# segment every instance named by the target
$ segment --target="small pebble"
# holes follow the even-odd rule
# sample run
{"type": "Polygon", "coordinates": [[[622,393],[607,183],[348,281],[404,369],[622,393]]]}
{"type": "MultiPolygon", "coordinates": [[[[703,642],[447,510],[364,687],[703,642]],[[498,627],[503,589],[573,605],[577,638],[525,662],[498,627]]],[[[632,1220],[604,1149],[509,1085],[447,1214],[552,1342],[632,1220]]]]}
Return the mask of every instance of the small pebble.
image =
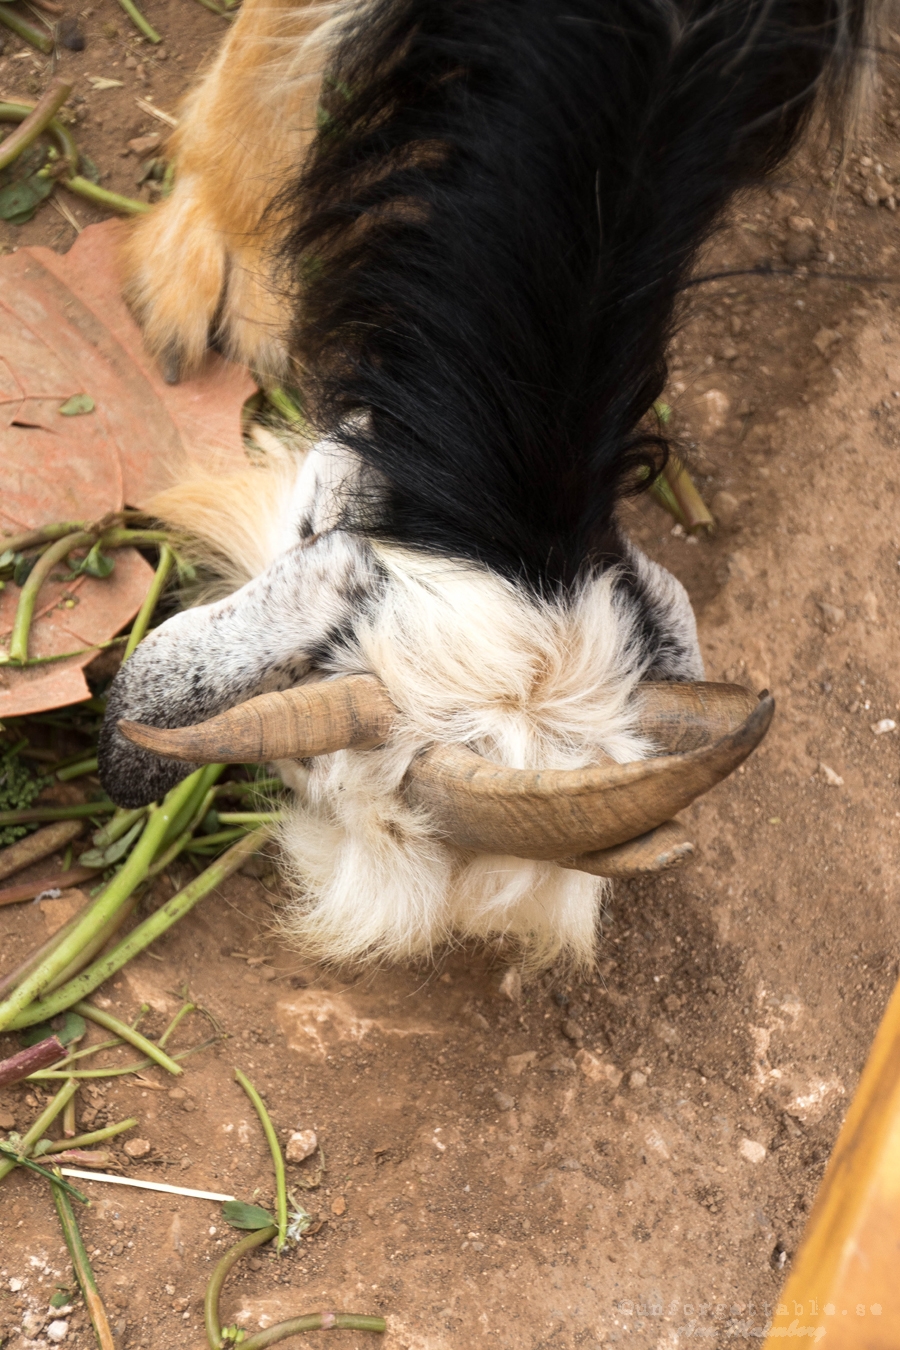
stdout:
{"type": "Polygon", "coordinates": [[[748,1138],[743,1138],[740,1143],[739,1148],[739,1152],[742,1157],[753,1164],[759,1164],[766,1158],[766,1148],[761,1144],[748,1138]]]}
{"type": "Polygon", "coordinates": [[[184,1101],[188,1095],[183,1088],[173,1088],[167,1093],[170,1100],[178,1102],[184,1101]]]}
{"type": "Polygon", "coordinates": [[[133,1159],[138,1159],[146,1156],[151,1152],[152,1146],[148,1140],[139,1138],[134,1138],[125,1143],[124,1148],[126,1155],[133,1159]]]}
{"type": "Polygon", "coordinates": [[[495,1103],[500,1111],[505,1112],[513,1110],[515,1106],[515,1099],[508,1094],[498,1089],[494,1091],[493,1095],[495,1103]]]}
{"type": "Polygon", "coordinates": [[[647,1082],[647,1075],[637,1069],[630,1073],[628,1081],[629,1085],[632,1089],[640,1089],[646,1086],[647,1082]]]}
{"type": "Polygon", "coordinates": [[[11,1112],[0,1109],[0,1129],[7,1130],[11,1130],[15,1128],[15,1118],[11,1112]]]}
{"type": "Polygon", "coordinates": [[[896,729],[897,725],[895,720],[888,718],[884,718],[871,726],[871,729],[875,735],[880,735],[892,732],[896,729]]]}
{"type": "Polygon", "coordinates": [[[844,785],[844,780],[839,774],[824,762],[820,762],[819,769],[826,783],[831,786],[836,787],[840,787],[844,785]]]}
{"type": "Polygon", "coordinates": [[[564,1036],[574,1042],[579,1042],[584,1040],[584,1032],[580,1025],[571,1019],[567,1019],[562,1024],[561,1029],[564,1036]]]}
{"type": "Polygon", "coordinates": [[[342,1216],[346,1210],[346,1201],[343,1196],[339,1196],[332,1202],[331,1207],[332,1213],[338,1216],[342,1216]]]}
{"type": "Polygon", "coordinates": [[[47,1327],[45,1333],[49,1340],[55,1343],[60,1343],[66,1338],[69,1327],[67,1322],[63,1320],[53,1320],[47,1327]]]}
{"type": "Polygon", "coordinates": [[[127,143],[128,149],[140,156],[145,156],[158,149],[162,141],[161,133],[155,132],[144,135],[130,139],[127,143]]]}
{"type": "Polygon", "coordinates": [[[318,1146],[317,1134],[312,1129],[291,1132],[285,1150],[285,1157],[290,1162],[301,1162],[314,1154],[318,1146]]]}
{"type": "Polygon", "coordinates": [[[69,17],[61,19],[58,26],[58,38],[62,46],[71,51],[83,51],[86,45],[86,41],[77,19],[69,17]]]}

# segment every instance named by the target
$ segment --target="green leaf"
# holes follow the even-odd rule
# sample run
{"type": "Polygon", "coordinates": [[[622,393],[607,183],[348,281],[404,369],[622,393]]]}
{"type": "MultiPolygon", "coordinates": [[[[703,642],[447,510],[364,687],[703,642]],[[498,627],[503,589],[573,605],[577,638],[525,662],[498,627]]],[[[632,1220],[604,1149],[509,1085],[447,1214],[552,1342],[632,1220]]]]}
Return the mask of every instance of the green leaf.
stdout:
{"type": "Polygon", "coordinates": [[[23,1048],[27,1048],[56,1034],[48,1022],[44,1022],[30,1027],[21,1031],[19,1035],[19,1043],[23,1048]]]}
{"type": "Polygon", "coordinates": [[[79,865],[87,867],[105,868],[118,861],[128,851],[143,829],[146,822],[145,818],[141,818],[125,835],[111,844],[105,849],[93,848],[79,855],[79,865]]]}
{"type": "Polygon", "coordinates": [[[11,566],[14,562],[16,556],[12,549],[7,549],[0,554],[0,568],[5,568],[11,566]]]}
{"type": "Polygon", "coordinates": [[[95,162],[83,152],[81,152],[80,159],[80,174],[91,182],[96,185],[100,185],[100,172],[95,162]]]}
{"type": "Polygon", "coordinates": [[[228,1201],[223,1204],[222,1210],[224,1218],[229,1225],[237,1229],[255,1231],[270,1226],[277,1226],[274,1217],[259,1206],[247,1204],[239,1201],[228,1201]]]}
{"type": "Polygon", "coordinates": [[[58,410],[61,415],[70,416],[85,414],[92,412],[95,407],[95,402],[89,395],[82,393],[71,397],[62,404],[58,410]]]}
{"type": "Polygon", "coordinates": [[[86,1022],[82,1016],[69,1010],[64,1014],[61,1027],[54,1032],[65,1046],[82,1039],[86,1032],[86,1022]]]}
{"type": "Polygon", "coordinates": [[[63,1288],[58,1288],[57,1292],[53,1294],[50,1300],[50,1306],[56,1309],[63,1307],[70,1303],[73,1296],[71,1291],[63,1288]]]}
{"type": "Polygon", "coordinates": [[[91,549],[85,558],[73,568],[72,575],[84,574],[101,579],[110,575],[115,566],[115,560],[101,552],[99,540],[91,549]]]}
{"type": "Polygon", "coordinates": [[[56,182],[51,178],[42,178],[33,176],[0,189],[0,218],[14,224],[23,224],[32,218],[41,202],[53,191],[56,182]]]}
{"type": "Polygon", "coordinates": [[[39,558],[40,554],[23,555],[25,554],[15,554],[13,577],[14,583],[20,587],[24,586],[25,582],[39,558]]]}

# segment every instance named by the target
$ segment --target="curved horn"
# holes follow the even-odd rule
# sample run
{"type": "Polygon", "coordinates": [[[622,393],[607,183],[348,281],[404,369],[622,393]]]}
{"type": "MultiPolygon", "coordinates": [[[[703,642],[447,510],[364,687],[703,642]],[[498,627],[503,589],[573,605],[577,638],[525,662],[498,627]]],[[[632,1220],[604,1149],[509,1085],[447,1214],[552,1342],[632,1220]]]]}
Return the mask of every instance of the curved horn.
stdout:
{"type": "Polygon", "coordinates": [[[678,683],[648,683],[638,685],[635,694],[639,733],[655,743],[660,753],[674,754],[688,752],[708,745],[734,730],[752,714],[758,701],[750,691],[739,685],[708,682],[678,683]]]}
{"type": "MultiPolygon", "coordinates": [[[[456,844],[479,851],[496,852],[527,858],[552,860],[608,848],[644,834],[663,823],[730,774],[751,753],[769,729],[775,702],[766,694],[743,722],[712,743],[692,750],[624,764],[607,763],[578,770],[513,770],[501,767],[460,746],[437,746],[423,753],[409,769],[407,795],[412,802],[427,809],[437,824],[456,844]]],[[[716,718],[732,718],[743,700],[708,686],[704,695],[717,710],[716,718]]]]}
{"type": "Polygon", "coordinates": [[[559,860],[558,865],[569,869],[582,871],[595,875],[613,878],[635,877],[670,870],[679,866],[694,854],[695,847],[682,823],[675,820],[666,822],[648,833],[619,845],[582,854],[575,858],[559,860]]]}
{"type": "Polygon", "coordinates": [[[117,727],[126,738],[154,754],[193,764],[218,763],[261,763],[284,758],[304,758],[347,748],[362,749],[377,746],[387,739],[398,715],[380,680],[371,675],[356,675],[298,686],[285,691],[260,695],[202,723],[177,729],[163,729],[121,719],[117,727]]]}

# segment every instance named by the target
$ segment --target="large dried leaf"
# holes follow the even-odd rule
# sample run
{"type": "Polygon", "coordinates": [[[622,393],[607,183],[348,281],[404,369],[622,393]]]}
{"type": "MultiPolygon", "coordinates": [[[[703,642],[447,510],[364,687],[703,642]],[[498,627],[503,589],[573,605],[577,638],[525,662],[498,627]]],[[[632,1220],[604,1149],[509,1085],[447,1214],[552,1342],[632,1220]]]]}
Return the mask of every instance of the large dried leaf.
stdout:
{"type": "MultiPolygon", "coordinates": [[[[0,538],[54,521],[96,519],[125,505],[142,507],[154,493],[174,481],[193,458],[207,470],[227,472],[245,465],[240,428],[241,406],[255,387],[247,371],[211,354],[199,377],[169,387],[144,351],[140,333],[121,299],[116,263],[118,239],[123,226],[113,221],[86,228],[66,256],[39,247],[22,249],[0,261],[0,538]]],[[[29,655],[46,657],[104,642],[121,630],[139,609],[153,572],[134,550],[118,550],[114,573],[103,581],[83,575],[71,581],[50,581],[42,588],[32,631],[29,655]]],[[[89,696],[82,669],[92,657],[87,653],[62,662],[19,670],[0,667],[0,717],[38,711],[89,696]]],[[[0,596],[0,643],[10,634],[19,590],[11,585],[0,596]]]]}

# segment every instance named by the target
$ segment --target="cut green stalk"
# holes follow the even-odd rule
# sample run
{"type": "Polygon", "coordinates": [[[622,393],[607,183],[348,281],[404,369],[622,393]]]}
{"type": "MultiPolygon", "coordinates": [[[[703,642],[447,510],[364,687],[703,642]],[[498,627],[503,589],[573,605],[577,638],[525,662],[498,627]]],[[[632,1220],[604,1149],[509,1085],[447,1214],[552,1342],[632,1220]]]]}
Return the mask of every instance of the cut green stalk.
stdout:
{"type": "Polygon", "coordinates": [[[184,830],[162,854],[157,857],[148,872],[148,878],[159,874],[177,857],[192,838],[194,831],[207,813],[215,797],[216,788],[210,788],[184,830]]]}
{"type": "MultiPolygon", "coordinates": [[[[70,1077],[77,1080],[109,1078],[135,1073],[152,1066],[153,1060],[146,1058],[138,1062],[123,1066],[92,1070],[70,1070],[58,1071],[51,1069],[39,1071],[30,1077],[28,1081],[56,1080],[70,1077]]],[[[178,1062],[218,1042],[221,1036],[213,1036],[198,1044],[171,1057],[178,1062]]]]}
{"type": "MultiPolygon", "coordinates": [[[[219,858],[135,929],[112,950],[77,977],[48,997],[30,1006],[22,1005],[5,1025],[10,1029],[19,1029],[50,1018],[72,1006],[76,1001],[84,998],[171,927],[217,886],[241,866],[245,859],[257,850],[270,833],[266,826],[247,835],[219,858]]],[[[142,847],[147,832],[137,847],[142,847]]]]}
{"type": "Polygon", "coordinates": [[[133,0],[119,0],[120,6],[139,30],[147,39],[156,44],[162,41],[160,34],[155,30],[133,2],[133,0]]]}
{"type": "Polygon", "coordinates": [[[240,838],[245,834],[247,830],[237,828],[206,835],[201,835],[185,845],[184,852],[205,852],[209,849],[228,843],[240,838]]]}
{"type": "Polygon", "coordinates": [[[277,1250],[279,1255],[286,1245],[287,1223],[287,1200],[285,1168],[280,1146],[266,1107],[259,1094],[240,1069],[235,1068],[235,1078],[250,1099],[258,1115],[271,1152],[275,1174],[276,1191],[277,1250]]]}
{"type": "Polygon", "coordinates": [[[690,534],[701,529],[710,530],[714,528],[714,520],[682,461],[673,455],[664,469],[664,476],[671,492],[678,505],[686,529],[690,534]]]}
{"type": "Polygon", "coordinates": [[[194,784],[191,794],[184,800],[178,813],[173,819],[162,841],[162,846],[166,847],[186,830],[194,828],[193,821],[210,788],[214,785],[225,769],[224,765],[215,764],[204,766],[193,775],[194,784]]]}
{"type": "Polygon", "coordinates": [[[347,1329],[380,1333],[386,1332],[386,1321],[383,1317],[325,1311],[299,1317],[275,1324],[242,1340],[240,1344],[241,1350],[263,1350],[287,1338],[304,1332],[322,1329],[327,1330],[347,1329]]]}
{"type": "Polygon", "coordinates": [[[295,425],[306,425],[306,419],[301,409],[286,391],[279,386],[273,386],[265,390],[265,396],[274,409],[287,421],[295,425]]]}
{"type": "MultiPolygon", "coordinates": [[[[66,127],[55,118],[48,123],[46,129],[55,139],[71,173],[77,173],[80,157],[76,143],[66,127]]],[[[22,122],[30,115],[35,105],[7,102],[0,102],[0,121],[22,122]]],[[[45,527],[39,531],[30,532],[43,537],[34,541],[39,543],[48,538],[58,538],[67,533],[84,528],[84,523],[72,522],[69,529],[57,531],[59,527],[55,524],[45,527]]],[[[9,14],[6,6],[0,3],[0,15],[9,14]]],[[[4,547],[10,547],[9,543],[4,540],[4,547]]]]}
{"type": "Polygon", "coordinates": [[[152,209],[150,204],[141,200],[123,196],[103,188],[80,175],[73,175],[60,180],[62,186],[73,193],[93,202],[128,215],[137,215],[147,213],[152,209]]]}
{"type": "Polygon", "coordinates": [[[91,841],[94,848],[102,851],[122,837],[141,819],[146,815],[148,807],[130,809],[118,808],[111,821],[93,833],[91,841]]]}
{"type": "Polygon", "coordinates": [[[84,1001],[80,1001],[74,1005],[74,1010],[109,1031],[113,1032],[123,1040],[128,1042],[170,1073],[174,1075],[180,1075],[185,1071],[157,1045],[146,1037],[114,1016],[84,1001]]]}
{"type": "Polygon", "coordinates": [[[49,56],[53,53],[53,39],[34,27],[14,12],[4,3],[0,3],[0,23],[13,32],[22,39],[49,56]]]}
{"type": "MultiPolygon", "coordinates": [[[[41,1114],[21,1139],[18,1151],[19,1155],[27,1156],[52,1122],[62,1111],[77,1089],[78,1084],[76,1079],[69,1077],[64,1085],[56,1094],[41,1114]]],[[[17,1164],[10,1160],[4,1160],[0,1165],[0,1182],[17,1164]]]]}
{"type": "MultiPolygon", "coordinates": [[[[60,522],[12,536],[0,536],[0,551],[8,550],[15,553],[49,542],[85,528],[86,522],[60,522]]],[[[27,109],[22,105],[0,105],[0,121],[7,120],[3,116],[3,107],[21,108],[22,112],[30,116],[37,106],[27,109]]],[[[14,117],[8,120],[19,120],[14,117]]],[[[1,145],[7,145],[6,140],[1,145]]]]}
{"type": "Polygon", "coordinates": [[[81,856],[80,861],[82,865],[102,869],[109,867],[117,862],[128,852],[143,829],[145,824],[145,812],[140,811],[137,818],[128,830],[113,842],[109,844],[104,848],[93,848],[85,851],[81,856]]]}
{"type": "Polygon", "coordinates": [[[123,663],[128,660],[139,643],[145,635],[156,606],[158,602],[175,559],[171,546],[167,543],[163,543],[160,550],[160,555],[153,581],[138,614],[133,623],[123,655],[123,663]]]}
{"type": "Polygon", "coordinates": [[[220,1293],[229,1272],[242,1256],[269,1241],[278,1234],[278,1229],[272,1225],[250,1233],[226,1252],[214,1269],[207,1287],[204,1303],[205,1326],[210,1350],[219,1350],[222,1345],[222,1336],[218,1308],[220,1293]]]}
{"type": "MultiPolygon", "coordinates": [[[[7,658],[9,662],[22,662],[28,659],[28,640],[36,599],[41,586],[54,567],[66,558],[73,549],[94,541],[94,535],[86,531],[78,531],[56,541],[47,548],[33,568],[21,590],[13,625],[7,658]]],[[[0,17],[4,12],[4,7],[0,4],[0,17]]]]}
{"type": "Polygon", "coordinates": [[[98,768],[98,761],[95,755],[80,760],[57,771],[56,776],[57,780],[61,782],[70,781],[96,772],[98,768]]]}
{"type": "Polygon", "coordinates": [[[53,1195],[66,1243],[71,1256],[76,1277],[92,1322],[99,1350],[116,1350],[106,1311],[99,1293],[89,1259],[68,1198],[59,1185],[53,1184],[53,1195]]]}
{"type": "MultiPolygon", "coordinates": [[[[0,1005],[0,1030],[7,1028],[14,1020],[79,953],[89,940],[127,903],[136,887],[142,880],[170,824],[194,789],[198,770],[169,792],[161,804],[151,809],[144,832],[123,866],[60,945],[0,1005]]],[[[43,1020],[39,1013],[34,1020],[43,1020]]]]}
{"type": "Polygon", "coordinates": [[[76,1137],[77,1131],[75,1104],[74,1097],[67,1102],[62,1114],[62,1123],[63,1135],[65,1140],[70,1140],[76,1137]]]}
{"type": "Polygon", "coordinates": [[[222,825],[251,825],[277,823],[283,818],[282,812],[217,812],[219,821],[222,825]]]}
{"type": "Polygon", "coordinates": [[[48,982],[43,991],[44,998],[81,972],[104,947],[135,910],[140,898],[139,893],[134,893],[126,902],[85,944],[73,959],[48,982]]]}
{"type": "MultiPolygon", "coordinates": [[[[72,89],[72,85],[57,77],[52,81],[32,111],[0,145],[0,171],[11,163],[42,134],[59,109],[66,101],[72,89]]],[[[4,540],[0,539],[0,546],[5,546],[4,551],[11,546],[4,540]]]]}
{"type": "Polygon", "coordinates": [[[191,1002],[186,1002],[176,1014],[168,1026],[159,1038],[157,1043],[160,1049],[162,1049],[175,1031],[183,1018],[189,1013],[196,1010],[196,1005],[191,1002]]]}
{"type": "MultiPolygon", "coordinates": [[[[62,927],[26,958],[20,965],[0,979],[0,1000],[4,997],[38,966],[45,956],[54,949],[75,926],[79,921],[80,915],[76,914],[62,927]]],[[[82,1055],[87,1052],[81,1050],[82,1055]]]]}
{"type": "Polygon", "coordinates": [[[69,1149],[89,1147],[94,1144],[107,1140],[138,1126],[138,1118],[129,1118],[115,1124],[65,1140],[57,1141],[48,1141],[51,1145],[40,1151],[36,1149],[34,1156],[47,1156],[69,1149]]]}
{"type": "Polygon", "coordinates": [[[74,1052],[48,1067],[55,1072],[61,1072],[69,1065],[83,1058],[92,1056],[100,1051],[117,1047],[122,1043],[117,1037],[113,1039],[90,1046],[74,1052]]]}
{"type": "Polygon", "coordinates": [[[77,803],[61,807],[37,807],[18,810],[0,812],[0,826],[4,826],[62,820],[79,819],[115,812],[116,807],[110,800],[94,802],[77,803]]]}
{"type": "Polygon", "coordinates": [[[15,1149],[0,1142],[0,1152],[7,1161],[11,1162],[13,1167],[20,1166],[36,1173],[62,1187],[66,1193],[74,1196],[86,1205],[91,1205],[88,1197],[67,1182],[59,1178],[52,1172],[36,1163],[30,1159],[17,1153],[15,1149]]]}
{"type": "Polygon", "coordinates": [[[682,527],[686,527],[686,520],[678,502],[664,473],[660,473],[653,481],[650,487],[651,494],[657,501],[682,527]]]}

